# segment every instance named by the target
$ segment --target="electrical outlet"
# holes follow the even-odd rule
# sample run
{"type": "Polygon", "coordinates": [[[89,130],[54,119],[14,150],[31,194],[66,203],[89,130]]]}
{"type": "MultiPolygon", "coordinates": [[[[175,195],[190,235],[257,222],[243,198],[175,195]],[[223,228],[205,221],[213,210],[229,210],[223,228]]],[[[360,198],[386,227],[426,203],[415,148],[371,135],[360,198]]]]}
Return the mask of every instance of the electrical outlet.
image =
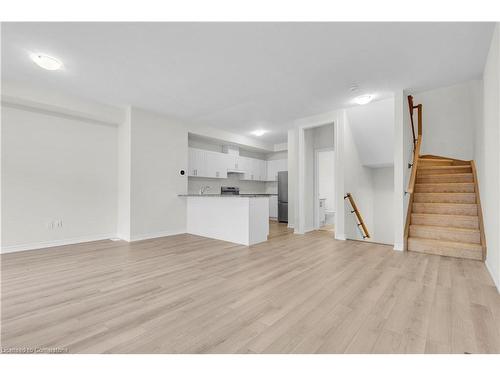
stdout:
{"type": "Polygon", "coordinates": [[[51,222],[47,222],[46,225],[47,229],[52,230],[54,229],[54,221],[49,221],[51,222]]]}
{"type": "Polygon", "coordinates": [[[55,225],[57,228],[61,228],[63,227],[63,223],[62,219],[59,219],[55,221],[55,225]]]}

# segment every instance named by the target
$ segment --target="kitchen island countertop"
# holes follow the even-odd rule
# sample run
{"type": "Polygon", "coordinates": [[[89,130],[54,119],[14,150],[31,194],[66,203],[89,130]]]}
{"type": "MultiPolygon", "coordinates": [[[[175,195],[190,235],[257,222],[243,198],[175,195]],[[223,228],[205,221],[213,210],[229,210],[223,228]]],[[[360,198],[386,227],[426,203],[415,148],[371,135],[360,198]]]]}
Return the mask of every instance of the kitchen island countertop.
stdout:
{"type": "Polygon", "coordinates": [[[225,194],[180,194],[177,196],[182,197],[212,197],[233,198],[240,198],[259,197],[264,197],[277,196],[277,194],[241,194],[237,195],[225,194]]]}

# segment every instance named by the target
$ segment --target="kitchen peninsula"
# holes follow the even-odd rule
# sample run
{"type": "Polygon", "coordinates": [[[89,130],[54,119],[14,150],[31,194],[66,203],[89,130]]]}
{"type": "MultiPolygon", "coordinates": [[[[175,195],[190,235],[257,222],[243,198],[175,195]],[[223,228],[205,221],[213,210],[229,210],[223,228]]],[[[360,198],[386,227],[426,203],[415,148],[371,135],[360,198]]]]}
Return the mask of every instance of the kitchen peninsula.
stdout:
{"type": "Polygon", "coordinates": [[[188,194],[179,196],[187,198],[187,232],[191,234],[227,241],[249,246],[266,241],[269,233],[269,194],[230,195],[208,194],[188,194]]]}

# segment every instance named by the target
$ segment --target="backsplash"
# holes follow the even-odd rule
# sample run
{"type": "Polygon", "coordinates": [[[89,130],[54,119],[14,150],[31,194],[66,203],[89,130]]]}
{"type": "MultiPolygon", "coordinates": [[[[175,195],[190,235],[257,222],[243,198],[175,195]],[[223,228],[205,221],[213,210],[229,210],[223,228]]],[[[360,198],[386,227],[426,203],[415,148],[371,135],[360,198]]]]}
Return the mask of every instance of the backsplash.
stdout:
{"type": "Polygon", "coordinates": [[[226,179],[217,179],[198,177],[188,177],[188,194],[197,194],[202,186],[210,186],[210,189],[205,194],[219,194],[221,186],[236,186],[240,188],[240,194],[250,194],[255,193],[259,194],[266,193],[277,193],[277,182],[261,182],[242,180],[239,179],[238,175],[231,175],[226,179]]]}

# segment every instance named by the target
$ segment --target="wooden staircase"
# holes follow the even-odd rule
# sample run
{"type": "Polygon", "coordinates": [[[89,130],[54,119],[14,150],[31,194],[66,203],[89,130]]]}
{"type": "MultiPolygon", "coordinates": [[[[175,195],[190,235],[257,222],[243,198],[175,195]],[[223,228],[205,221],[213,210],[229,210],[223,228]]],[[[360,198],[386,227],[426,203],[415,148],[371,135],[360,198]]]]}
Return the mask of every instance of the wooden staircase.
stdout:
{"type": "Polygon", "coordinates": [[[410,196],[405,231],[405,248],[409,251],[468,259],[484,260],[486,256],[486,249],[476,169],[474,161],[466,161],[431,155],[420,156],[420,148],[422,141],[422,105],[413,105],[413,99],[410,95],[408,99],[413,137],[413,160],[410,180],[407,192],[410,196]],[[413,121],[413,110],[418,108],[418,138],[415,134],[415,129],[413,121]]]}
{"type": "Polygon", "coordinates": [[[481,235],[479,212],[479,199],[477,189],[477,183],[473,169],[473,162],[456,160],[439,157],[423,157],[419,158],[416,173],[416,179],[410,215],[407,249],[411,251],[469,259],[483,260],[484,252],[481,235]]]}

